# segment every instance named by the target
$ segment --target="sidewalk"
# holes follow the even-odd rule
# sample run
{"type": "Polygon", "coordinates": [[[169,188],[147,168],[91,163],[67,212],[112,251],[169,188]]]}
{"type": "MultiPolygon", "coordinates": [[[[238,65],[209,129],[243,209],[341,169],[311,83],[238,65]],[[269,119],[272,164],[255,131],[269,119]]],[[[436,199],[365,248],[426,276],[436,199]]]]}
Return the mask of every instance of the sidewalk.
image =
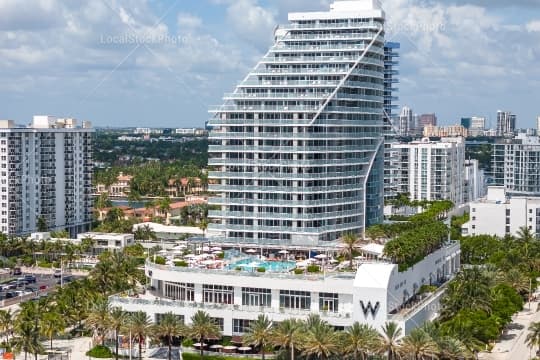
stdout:
{"type": "Polygon", "coordinates": [[[536,312],[539,302],[530,302],[530,311],[528,303],[526,303],[523,310],[512,317],[513,321],[512,323],[508,325],[508,330],[495,345],[491,353],[486,353],[484,352],[479,354],[479,359],[488,360],[513,360],[518,359],[522,360],[529,359],[529,354],[535,355],[530,350],[525,343],[525,341],[530,323],[540,321],[540,312],[536,312]]]}

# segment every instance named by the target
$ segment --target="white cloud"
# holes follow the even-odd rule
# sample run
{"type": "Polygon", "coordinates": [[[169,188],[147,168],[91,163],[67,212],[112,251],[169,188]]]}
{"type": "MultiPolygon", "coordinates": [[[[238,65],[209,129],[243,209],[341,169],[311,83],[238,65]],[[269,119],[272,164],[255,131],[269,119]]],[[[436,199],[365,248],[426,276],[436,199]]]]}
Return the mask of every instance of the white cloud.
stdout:
{"type": "Polygon", "coordinates": [[[228,3],[227,14],[227,18],[228,22],[232,27],[236,35],[254,45],[260,49],[265,49],[271,43],[273,36],[273,30],[278,23],[276,16],[276,11],[269,8],[265,8],[259,5],[256,0],[232,0],[228,3]]]}
{"type": "Polygon", "coordinates": [[[192,29],[201,27],[203,23],[202,19],[199,17],[192,14],[186,13],[179,13],[177,17],[177,23],[180,31],[192,29]]]}
{"type": "Polygon", "coordinates": [[[527,31],[532,32],[540,32],[540,20],[535,20],[537,21],[532,21],[530,22],[526,25],[527,31]]]}

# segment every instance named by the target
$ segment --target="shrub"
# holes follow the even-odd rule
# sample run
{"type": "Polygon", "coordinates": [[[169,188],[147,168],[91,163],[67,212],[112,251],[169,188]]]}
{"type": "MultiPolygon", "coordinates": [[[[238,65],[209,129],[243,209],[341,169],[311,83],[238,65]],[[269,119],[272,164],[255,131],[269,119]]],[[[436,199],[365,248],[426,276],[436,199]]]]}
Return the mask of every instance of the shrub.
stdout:
{"type": "Polygon", "coordinates": [[[238,266],[236,267],[235,268],[236,271],[241,271],[242,269],[242,268],[238,266]]]}
{"type": "Polygon", "coordinates": [[[296,268],[298,269],[294,269],[294,274],[299,275],[304,273],[304,270],[300,269],[296,268]]]}
{"type": "Polygon", "coordinates": [[[419,294],[432,293],[436,291],[437,289],[437,287],[432,285],[422,285],[419,290],[418,293],[419,294]]]}
{"type": "Polygon", "coordinates": [[[160,256],[156,256],[154,262],[155,264],[160,265],[165,265],[166,263],[166,259],[160,256]]]}
{"type": "Polygon", "coordinates": [[[266,269],[263,267],[259,267],[258,269],[257,267],[257,272],[262,273],[266,272],[266,269]]]}
{"type": "Polygon", "coordinates": [[[320,272],[320,267],[317,265],[309,265],[307,268],[308,273],[316,273],[320,272]]]}
{"type": "Polygon", "coordinates": [[[86,355],[91,357],[98,358],[112,358],[113,354],[109,348],[105,346],[99,345],[97,345],[86,353],[86,355]]]}
{"type": "Polygon", "coordinates": [[[52,263],[45,261],[40,261],[39,263],[38,261],[38,266],[44,268],[52,268],[52,263]]]}
{"type": "Polygon", "coordinates": [[[188,267],[188,263],[186,261],[182,260],[180,261],[175,261],[174,263],[176,267],[188,267]]]}
{"type": "Polygon", "coordinates": [[[194,344],[192,339],[184,339],[182,342],[182,346],[185,347],[192,347],[193,345],[194,344]]]}

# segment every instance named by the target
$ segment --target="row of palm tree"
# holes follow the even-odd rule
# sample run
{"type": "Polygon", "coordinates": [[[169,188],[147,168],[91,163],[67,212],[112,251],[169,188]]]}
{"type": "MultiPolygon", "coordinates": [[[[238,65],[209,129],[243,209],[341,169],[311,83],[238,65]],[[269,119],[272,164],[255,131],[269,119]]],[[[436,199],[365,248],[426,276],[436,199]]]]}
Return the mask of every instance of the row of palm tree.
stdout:
{"type": "Polygon", "coordinates": [[[380,332],[368,325],[356,322],[351,326],[342,331],[337,331],[317,315],[310,315],[305,321],[290,319],[275,324],[265,315],[260,315],[257,320],[253,321],[243,339],[245,343],[260,349],[263,360],[265,350],[279,348],[284,354],[287,359],[294,360],[296,355],[324,360],[343,356],[350,357],[355,360],[366,360],[372,356],[380,356],[390,360],[401,359],[421,360],[426,359],[463,359],[472,358],[472,355],[460,341],[444,336],[436,325],[429,323],[421,328],[411,331],[409,335],[402,337],[402,330],[395,322],[388,322],[382,327],[380,332]]]}
{"type": "MultiPolygon", "coordinates": [[[[85,324],[93,331],[96,338],[100,339],[102,346],[108,334],[114,336],[115,342],[115,354],[117,360],[119,356],[119,335],[124,335],[129,337],[138,343],[138,350],[139,358],[142,359],[142,347],[144,342],[148,338],[160,343],[166,343],[168,347],[168,358],[171,359],[172,347],[175,339],[189,337],[203,344],[208,338],[215,338],[220,336],[220,330],[211,317],[203,311],[199,311],[192,316],[191,321],[191,326],[185,326],[181,320],[176,315],[169,313],[162,315],[157,324],[152,324],[150,319],[145,312],[140,311],[132,313],[128,313],[117,307],[112,307],[105,301],[100,301],[95,304],[85,324]]],[[[201,357],[204,356],[202,345],[201,347],[201,357]]]]}
{"type": "MultiPolygon", "coordinates": [[[[459,341],[444,335],[436,324],[428,323],[424,327],[413,330],[403,338],[402,329],[394,322],[388,322],[378,331],[369,325],[356,323],[342,331],[337,331],[317,315],[310,315],[306,320],[290,319],[275,323],[262,313],[256,320],[252,321],[243,338],[244,345],[252,346],[260,353],[263,360],[268,352],[281,351],[286,359],[294,360],[298,356],[308,359],[318,359],[325,360],[342,356],[350,357],[354,360],[366,360],[373,356],[377,356],[390,360],[418,360],[431,359],[452,360],[473,358],[472,353],[459,341]]],[[[107,334],[114,336],[116,357],[118,358],[118,334],[129,335],[139,344],[139,358],[142,358],[142,344],[149,338],[156,342],[166,344],[168,348],[168,358],[171,360],[173,341],[185,338],[193,339],[199,343],[201,360],[204,358],[204,345],[207,340],[221,337],[221,333],[213,318],[205,311],[198,311],[191,317],[191,325],[187,326],[174,314],[168,313],[161,316],[157,324],[152,324],[145,312],[127,313],[118,308],[111,308],[105,302],[96,304],[86,323],[103,343],[107,334]]]]}

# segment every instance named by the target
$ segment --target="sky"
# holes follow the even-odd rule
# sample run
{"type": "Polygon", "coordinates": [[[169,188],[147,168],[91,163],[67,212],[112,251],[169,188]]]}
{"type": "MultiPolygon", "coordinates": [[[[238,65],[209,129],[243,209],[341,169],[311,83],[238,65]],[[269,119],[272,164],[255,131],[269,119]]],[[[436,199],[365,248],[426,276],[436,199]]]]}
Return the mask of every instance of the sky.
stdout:
{"type": "MultiPolygon", "coordinates": [[[[287,12],[327,10],[329,0],[0,0],[0,119],[12,119],[21,124],[29,123],[34,114],[45,114],[91,121],[97,126],[202,127],[209,117],[208,107],[222,103],[222,95],[234,89],[271,45],[275,26],[287,22],[287,12]]],[[[540,0],[382,0],[387,16],[387,40],[401,42],[400,105],[408,105],[418,114],[436,112],[441,124],[456,124],[462,116],[486,116],[494,127],[497,110],[508,110],[517,114],[519,128],[533,127],[540,110],[540,0]]]]}

